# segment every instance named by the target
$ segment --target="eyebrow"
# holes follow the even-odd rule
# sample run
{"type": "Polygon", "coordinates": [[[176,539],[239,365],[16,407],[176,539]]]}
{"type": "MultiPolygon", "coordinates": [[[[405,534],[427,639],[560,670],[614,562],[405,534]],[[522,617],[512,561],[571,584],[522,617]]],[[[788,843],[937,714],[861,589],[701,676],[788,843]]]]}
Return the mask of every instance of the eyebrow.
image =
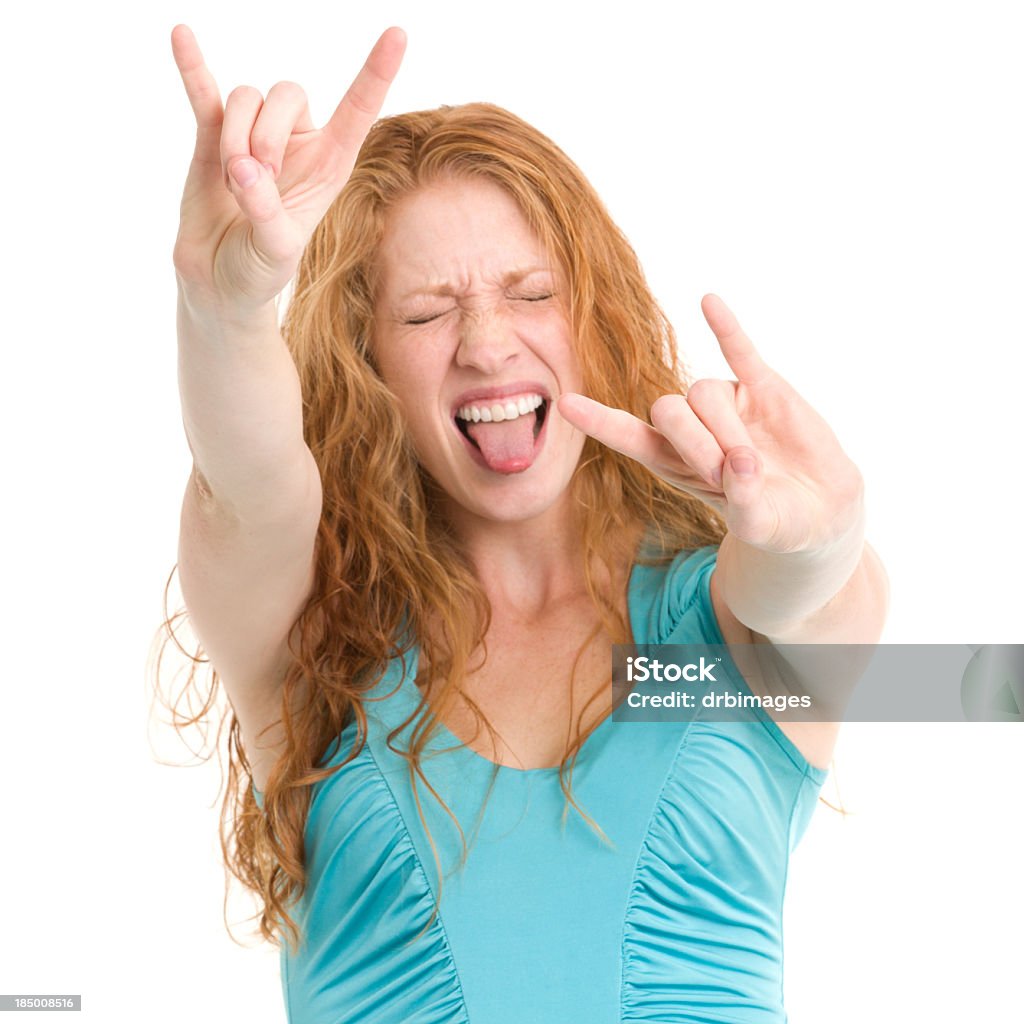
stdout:
{"type": "MultiPolygon", "coordinates": [[[[449,296],[455,293],[455,286],[448,282],[445,282],[437,285],[414,289],[400,296],[398,301],[402,302],[418,296],[449,296]]],[[[533,274],[541,272],[551,272],[551,267],[547,265],[539,265],[526,268],[518,268],[510,271],[503,276],[502,281],[503,285],[515,284],[533,274]]]]}

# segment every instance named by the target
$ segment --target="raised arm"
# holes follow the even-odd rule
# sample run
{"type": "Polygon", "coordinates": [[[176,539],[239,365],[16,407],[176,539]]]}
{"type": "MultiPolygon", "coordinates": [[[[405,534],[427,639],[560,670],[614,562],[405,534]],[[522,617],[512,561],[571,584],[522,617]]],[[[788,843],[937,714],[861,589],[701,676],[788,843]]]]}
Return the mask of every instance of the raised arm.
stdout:
{"type": "Polygon", "coordinates": [[[716,616],[727,645],[768,642],[785,650],[786,682],[812,698],[815,709],[825,709],[811,722],[783,722],[783,727],[812,762],[826,766],[836,738],[836,722],[822,720],[826,713],[840,717],[860,675],[856,664],[841,672],[834,661],[821,673],[822,658],[798,657],[800,644],[874,645],[881,635],[888,608],[888,580],[878,555],[865,541],[864,481],[824,418],[762,357],[721,298],[708,294],[701,306],[736,380],[696,380],[685,393],[660,396],[652,407],[650,425],[622,410],[608,408],[584,396],[566,393],[559,400],[559,412],[571,423],[603,443],[641,462],[662,479],[720,512],[728,527],[709,583],[716,616]]]}
{"type": "Polygon", "coordinates": [[[256,744],[257,735],[280,716],[280,685],[289,663],[287,637],[309,594],[313,579],[313,547],[323,501],[319,471],[303,438],[301,393],[297,370],[278,328],[277,297],[293,276],[310,235],[348,179],[362,141],[378,113],[404,52],[405,34],[395,27],[384,32],[327,124],[314,129],[303,89],[291,82],[277,83],[264,98],[252,87],[235,88],[224,105],[190,28],[181,24],[172,31],[172,50],[196,119],[196,145],[185,186],[174,256],[178,287],[179,382],[184,427],[194,462],[183,500],[179,552],[180,581],[193,628],[223,682],[241,726],[257,786],[262,789],[280,740],[273,729],[256,744]]]}

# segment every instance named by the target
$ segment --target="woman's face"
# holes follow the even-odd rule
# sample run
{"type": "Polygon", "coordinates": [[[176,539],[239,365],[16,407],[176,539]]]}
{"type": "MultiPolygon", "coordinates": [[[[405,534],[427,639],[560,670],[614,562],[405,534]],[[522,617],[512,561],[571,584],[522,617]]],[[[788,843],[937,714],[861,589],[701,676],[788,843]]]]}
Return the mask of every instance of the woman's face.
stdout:
{"type": "Polygon", "coordinates": [[[550,261],[512,196],[488,181],[450,178],[409,195],[391,210],[379,255],[381,275],[376,304],[374,344],[379,371],[404,411],[413,443],[424,467],[453,500],[472,514],[491,520],[518,521],[538,516],[562,498],[579,460],[586,437],[560,417],[554,404],[560,393],[582,390],[581,373],[573,350],[564,275],[550,261]]]}

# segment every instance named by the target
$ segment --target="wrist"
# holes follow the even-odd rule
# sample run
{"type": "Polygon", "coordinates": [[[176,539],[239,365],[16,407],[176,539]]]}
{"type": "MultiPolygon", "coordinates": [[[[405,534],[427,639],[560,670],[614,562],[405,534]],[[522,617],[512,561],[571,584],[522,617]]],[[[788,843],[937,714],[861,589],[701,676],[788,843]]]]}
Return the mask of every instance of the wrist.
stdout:
{"type": "Polygon", "coordinates": [[[277,301],[250,304],[236,299],[230,300],[205,288],[186,281],[178,276],[178,301],[179,319],[184,318],[187,323],[206,332],[217,331],[235,332],[248,334],[279,329],[277,301]]]}
{"type": "Polygon", "coordinates": [[[865,552],[865,517],[861,514],[837,536],[816,547],[788,553],[771,552],[756,548],[729,534],[722,540],[717,561],[720,589],[726,603],[739,620],[756,632],[769,636],[778,636],[818,612],[840,593],[858,569],[865,552]]]}

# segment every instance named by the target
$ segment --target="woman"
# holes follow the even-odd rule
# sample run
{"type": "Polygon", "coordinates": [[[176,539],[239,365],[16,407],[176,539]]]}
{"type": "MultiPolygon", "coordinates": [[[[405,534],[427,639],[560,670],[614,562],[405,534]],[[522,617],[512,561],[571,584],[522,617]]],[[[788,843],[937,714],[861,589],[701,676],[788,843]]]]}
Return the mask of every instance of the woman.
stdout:
{"type": "Polygon", "coordinates": [[[403,55],[404,34],[388,29],[325,128],[315,130],[298,86],[234,90],[224,107],[190,31],[177,26],[171,42],[199,126],[176,245],[182,413],[195,464],[183,502],[179,571],[190,620],[233,706],[229,867],[265,901],[261,932],[278,941],[291,1021],[782,1021],[780,912],[788,853],[806,825],[836,737],[833,723],[661,721],[625,728],[610,719],[612,643],[874,642],[885,618],[885,573],[864,538],[863,480],[825,423],[759,355],[721,299],[706,295],[702,309],[737,380],[690,382],[679,364],[672,331],[648,291],[634,255],[578,169],[545,137],[502,109],[481,103],[374,120],[403,55]],[[282,332],[274,300],[298,269],[282,332]]]}

